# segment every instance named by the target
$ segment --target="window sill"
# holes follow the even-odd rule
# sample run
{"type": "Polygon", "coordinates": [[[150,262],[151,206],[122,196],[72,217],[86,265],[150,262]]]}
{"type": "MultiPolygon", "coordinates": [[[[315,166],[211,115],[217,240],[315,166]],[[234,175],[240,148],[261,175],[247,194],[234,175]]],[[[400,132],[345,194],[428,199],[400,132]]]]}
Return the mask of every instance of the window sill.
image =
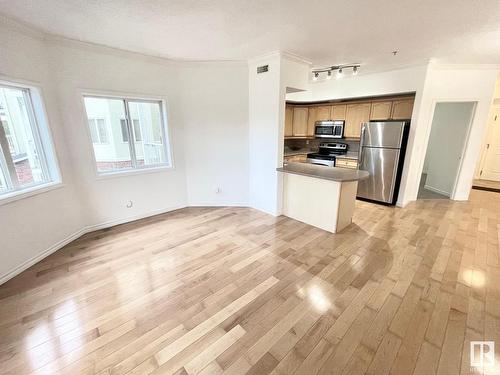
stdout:
{"type": "Polygon", "coordinates": [[[66,186],[62,182],[56,181],[58,182],[51,182],[46,184],[35,186],[30,188],[12,192],[4,195],[0,196],[0,206],[4,205],[20,200],[50,191],[61,188],[61,187],[66,186]]]}
{"type": "Polygon", "coordinates": [[[145,174],[162,172],[166,172],[174,170],[174,166],[164,165],[160,166],[147,168],[129,169],[120,171],[106,172],[97,172],[97,176],[96,179],[99,180],[111,178],[124,177],[145,174]]]}

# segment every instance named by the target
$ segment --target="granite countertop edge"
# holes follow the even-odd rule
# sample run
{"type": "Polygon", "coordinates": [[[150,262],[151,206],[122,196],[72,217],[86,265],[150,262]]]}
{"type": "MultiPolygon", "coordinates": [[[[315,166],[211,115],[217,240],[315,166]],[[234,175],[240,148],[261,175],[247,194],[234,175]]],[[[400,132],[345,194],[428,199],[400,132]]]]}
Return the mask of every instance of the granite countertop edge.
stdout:
{"type": "Polygon", "coordinates": [[[369,177],[368,171],[354,170],[343,168],[319,166],[311,164],[301,163],[287,163],[282,167],[275,169],[279,172],[295,174],[315,178],[340,182],[351,182],[365,179],[369,177]]]}

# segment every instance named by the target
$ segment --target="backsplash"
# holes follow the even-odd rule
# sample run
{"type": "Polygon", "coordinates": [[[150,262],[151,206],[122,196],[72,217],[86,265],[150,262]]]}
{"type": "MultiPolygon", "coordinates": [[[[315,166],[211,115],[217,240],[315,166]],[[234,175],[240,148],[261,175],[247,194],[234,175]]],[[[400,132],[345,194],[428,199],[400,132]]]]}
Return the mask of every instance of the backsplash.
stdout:
{"type": "Polygon", "coordinates": [[[320,143],[329,142],[337,142],[344,143],[348,144],[348,152],[358,152],[359,148],[359,141],[348,140],[342,139],[333,139],[329,140],[323,139],[285,139],[284,142],[285,150],[285,154],[287,151],[302,150],[306,150],[317,151],[320,143]]]}

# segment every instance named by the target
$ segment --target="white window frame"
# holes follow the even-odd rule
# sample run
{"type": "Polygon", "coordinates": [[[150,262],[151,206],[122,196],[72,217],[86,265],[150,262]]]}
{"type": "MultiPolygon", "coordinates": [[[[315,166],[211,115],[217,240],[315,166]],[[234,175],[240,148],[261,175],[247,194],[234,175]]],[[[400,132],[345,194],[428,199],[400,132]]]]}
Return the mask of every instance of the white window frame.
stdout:
{"type": "MultiPolygon", "coordinates": [[[[170,140],[170,132],[168,122],[167,99],[162,97],[128,94],[102,92],[85,90],[81,92],[82,110],[86,120],[86,129],[91,148],[90,149],[93,159],[93,165],[95,174],[97,179],[131,174],[146,173],[169,170],[175,169],[174,164],[172,146],[170,140]],[[85,104],[85,97],[93,98],[121,100],[124,101],[125,118],[129,134],[129,147],[132,167],[117,170],[105,171],[99,171],[88,124],[88,117],[85,104]],[[155,103],[159,104],[162,127],[161,126],[166,162],[152,165],[138,165],[135,153],[135,138],[132,138],[133,132],[133,126],[130,120],[130,115],[128,103],[133,101],[155,103]]],[[[120,130],[120,138],[122,139],[120,130]]]]}
{"type": "Polygon", "coordinates": [[[0,193],[0,205],[52,190],[63,186],[55,149],[46,111],[41,89],[31,82],[12,80],[4,77],[0,77],[0,87],[22,90],[33,135],[39,156],[43,174],[46,181],[32,185],[24,186],[20,185],[15,170],[12,170],[12,160],[10,156],[6,158],[3,150],[9,150],[7,138],[4,132],[3,126],[0,126],[0,142],[2,149],[0,152],[0,163],[4,166],[4,171],[9,176],[5,176],[8,189],[6,193],[0,193]],[[16,175],[13,179],[13,171],[16,175]]]}

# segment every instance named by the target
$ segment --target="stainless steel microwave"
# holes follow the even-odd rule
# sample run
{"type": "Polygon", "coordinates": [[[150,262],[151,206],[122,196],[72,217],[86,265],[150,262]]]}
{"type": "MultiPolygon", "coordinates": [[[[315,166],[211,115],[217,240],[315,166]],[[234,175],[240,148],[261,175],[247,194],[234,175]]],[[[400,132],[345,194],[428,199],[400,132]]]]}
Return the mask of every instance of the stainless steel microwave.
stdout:
{"type": "Polygon", "coordinates": [[[344,130],[344,120],[327,120],[325,121],[319,121],[315,122],[315,137],[318,138],[337,138],[335,139],[343,138],[344,130]]]}

